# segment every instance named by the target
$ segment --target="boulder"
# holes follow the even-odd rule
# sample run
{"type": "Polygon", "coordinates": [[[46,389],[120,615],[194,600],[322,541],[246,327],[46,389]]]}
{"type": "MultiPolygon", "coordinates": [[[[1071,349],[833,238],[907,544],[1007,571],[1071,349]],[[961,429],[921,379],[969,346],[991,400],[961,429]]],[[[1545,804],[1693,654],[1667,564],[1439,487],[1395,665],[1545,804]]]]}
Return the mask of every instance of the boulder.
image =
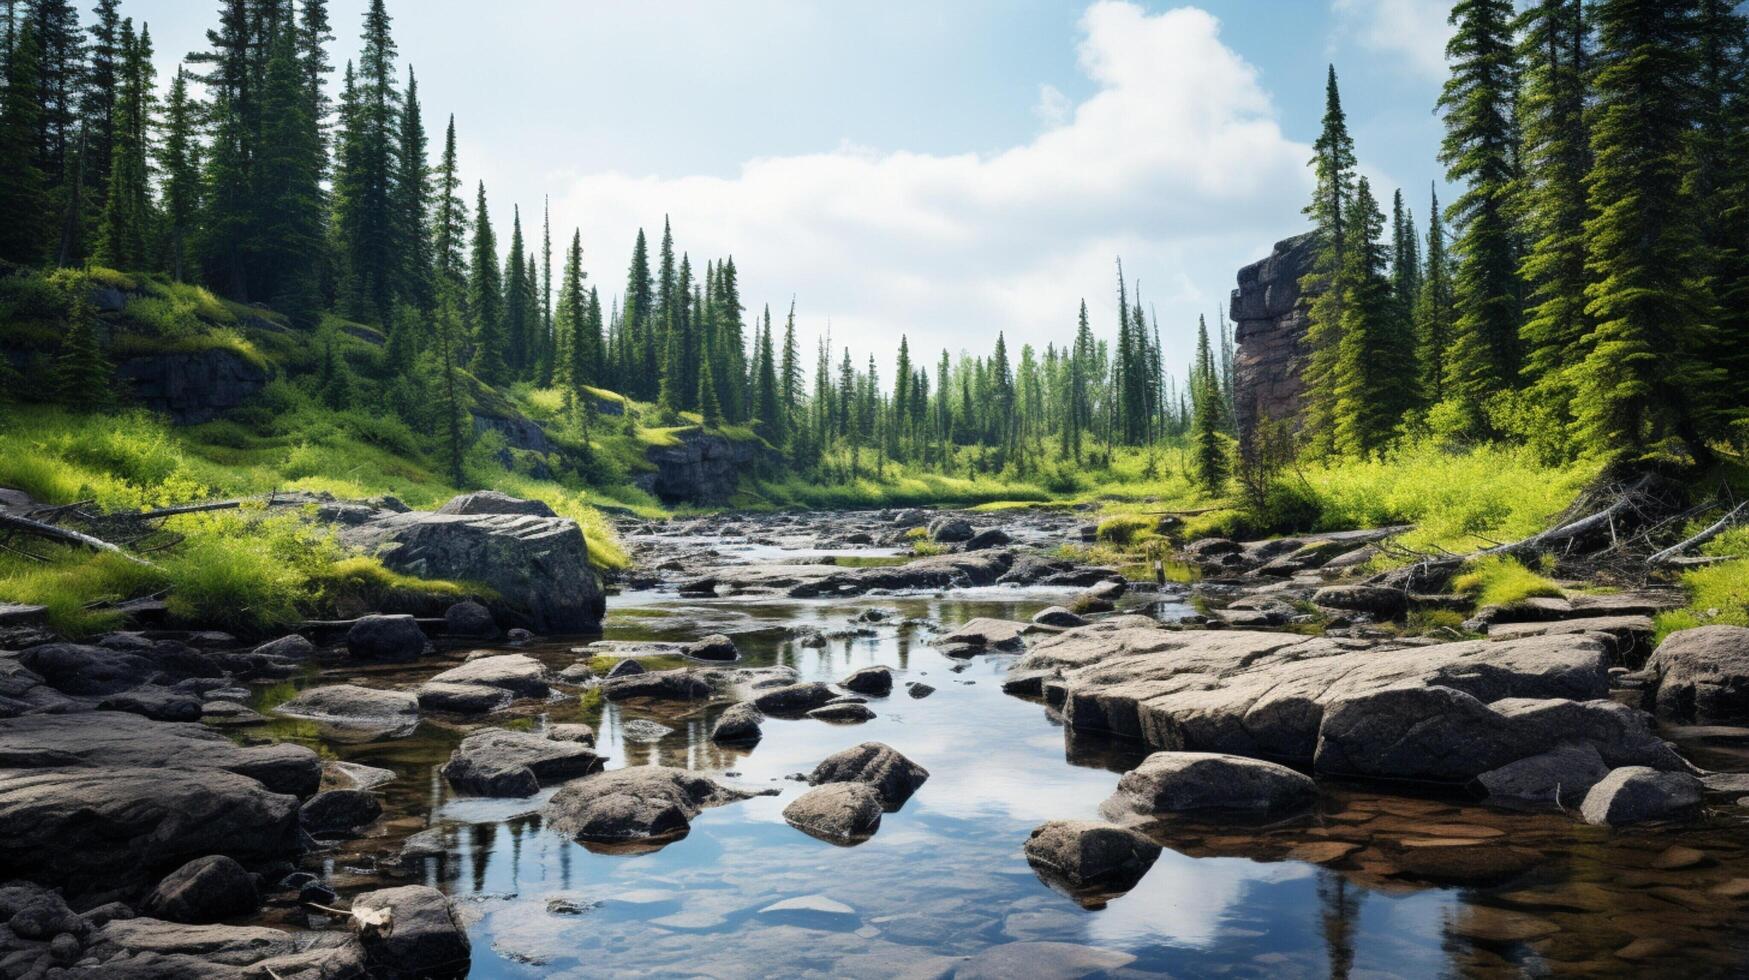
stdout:
{"type": "Polygon", "coordinates": [[[1313,595],[1312,602],[1317,606],[1351,612],[1361,612],[1383,619],[1399,619],[1407,612],[1408,595],[1400,590],[1370,585],[1340,585],[1321,588],[1313,595]]]}
{"type": "Polygon", "coordinates": [[[453,683],[429,681],[417,688],[416,696],[420,710],[447,712],[466,715],[490,714],[508,706],[513,699],[512,692],[503,688],[471,683],[453,683]]]}
{"type": "Polygon", "coordinates": [[[301,634],[294,633],[256,646],[250,653],[261,656],[302,661],[313,657],[318,652],[315,644],[301,634]]]}
{"type": "Polygon", "coordinates": [[[1102,804],[1101,811],[1113,820],[1133,820],[1193,811],[1210,810],[1219,811],[1278,812],[1309,804],[1316,795],[1315,783],[1304,774],[1275,763],[1215,752],[1155,752],[1120,778],[1117,791],[1102,804]]]}
{"type": "Polygon", "coordinates": [[[680,652],[684,655],[693,659],[720,662],[732,662],[739,659],[740,654],[733,641],[728,637],[721,634],[711,634],[696,641],[682,645],[680,652]]]}
{"type": "Polygon", "coordinates": [[[386,911],[389,928],[360,930],[358,941],[370,976],[382,980],[423,980],[427,978],[457,978],[467,976],[471,961],[471,945],[465,928],[451,901],[436,889],[421,885],[410,885],[358,894],[350,905],[354,913],[386,911]]]}
{"type": "Polygon", "coordinates": [[[606,676],[610,679],[645,673],[646,669],[638,660],[628,658],[619,661],[609,668],[606,676]]]}
{"type": "Polygon", "coordinates": [[[155,685],[145,685],[134,689],[105,697],[96,705],[99,710],[128,712],[159,721],[184,722],[198,721],[203,713],[202,702],[199,698],[155,685]]]}
{"type": "Polygon", "coordinates": [[[189,862],[163,879],[147,897],[142,907],[142,913],[155,918],[182,923],[209,923],[253,912],[261,904],[254,878],[235,859],[222,855],[210,855],[189,862]]]}
{"type": "Polygon", "coordinates": [[[676,837],[686,833],[691,819],[704,808],[722,805],[755,795],[722,784],[700,772],[658,765],[647,765],[602,772],[566,783],[547,803],[543,812],[552,829],[581,841],[619,843],[676,837]]]}
{"type": "Polygon", "coordinates": [[[1035,828],[1024,845],[1025,856],[1034,869],[1047,883],[1078,897],[1085,896],[1099,902],[1114,894],[1120,894],[1134,887],[1154,864],[1161,851],[1161,847],[1134,831],[1110,824],[1088,821],[1054,820],[1035,828]]]}
{"type": "Polygon", "coordinates": [[[792,802],[783,810],[783,816],[789,824],[810,835],[833,843],[844,844],[857,843],[873,835],[879,828],[883,810],[880,794],[872,785],[860,782],[837,782],[814,787],[792,802]]]}
{"type": "Polygon", "coordinates": [[[964,542],[964,551],[976,551],[1006,546],[1012,542],[1011,536],[999,528],[989,528],[977,532],[964,542]]]}
{"type": "Polygon", "coordinates": [[[914,699],[921,699],[929,696],[934,693],[936,689],[932,686],[923,682],[910,682],[906,684],[907,695],[914,699]]]}
{"type": "Polygon", "coordinates": [[[0,781],[0,864],[10,874],[64,886],[70,896],[148,886],[165,872],[196,858],[220,854],[247,861],[284,859],[298,852],[298,799],[270,792],[253,779],[215,768],[198,769],[106,767],[15,772],[0,781]]]}
{"type": "Polygon", "coordinates": [[[940,543],[957,543],[969,541],[975,534],[974,528],[967,519],[955,517],[944,517],[931,522],[927,528],[929,540],[940,543]]]}
{"type": "Polygon", "coordinates": [[[837,697],[837,692],[827,685],[819,682],[802,682],[763,691],[752,702],[757,709],[766,714],[780,716],[798,716],[823,706],[837,697]]]}
{"type": "Polygon", "coordinates": [[[1740,720],[1749,716],[1749,628],[1725,625],[1712,625],[1676,631],[1665,638],[1644,667],[1651,680],[1646,692],[1647,705],[1662,717],[1697,722],[1740,720]]]}
{"type": "Polygon", "coordinates": [[[741,744],[757,742],[762,738],[760,723],[764,720],[764,716],[753,703],[743,702],[729,707],[719,716],[712,729],[710,737],[712,741],[721,744],[741,744]]]}
{"type": "Polygon", "coordinates": [[[1088,620],[1077,614],[1061,606],[1052,606],[1040,611],[1033,616],[1031,621],[1035,624],[1045,626],[1061,628],[1072,628],[1086,625],[1088,620]]]}
{"type": "Polygon", "coordinates": [[[633,673],[616,677],[610,676],[602,685],[603,694],[610,702],[639,699],[674,701],[689,701],[707,699],[714,693],[711,685],[703,676],[685,669],[633,673]]]}
{"type": "Polygon", "coordinates": [[[885,697],[891,693],[893,686],[893,675],[889,668],[877,665],[860,669],[841,679],[838,683],[842,688],[856,693],[879,697],[885,697]]]}
{"type": "Polygon", "coordinates": [[[646,447],[645,458],[653,470],[634,477],[634,484],[669,503],[720,504],[729,502],[738,488],[740,476],[773,457],[762,441],[737,439],[695,428],[678,431],[672,444],[646,447]]]}
{"type": "Polygon", "coordinates": [[[1439,686],[1421,687],[1401,686],[1357,695],[1334,702],[1324,709],[1313,766],[1319,773],[1348,776],[1460,781],[1470,779],[1528,754],[1516,725],[1468,693],[1439,686]]]}
{"type": "Polygon", "coordinates": [[[1588,790],[1580,809],[1581,816],[1587,823],[1606,826],[1619,826],[1653,820],[1679,819],[1691,816],[1701,804],[1703,785],[1699,779],[1686,773],[1664,772],[1644,767],[1622,767],[1612,771],[1588,790]]]}
{"type": "Polygon", "coordinates": [[[341,532],[343,542],[379,555],[390,569],[419,577],[473,581],[490,590],[502,612],[543,633],[587,632],[598,628],[605,609],[604,595],[588,560],[587,544],[577,524],[570,519],[524,514],[442,514],[413,512],[390,515],[341,532]]]}
{"type": "Polygon", "coordinates": [[[1224,538],[1206,538],[1193,541],[1184,547],[1184,552],[1190,557],[1197,560],[1207,560],[1217,558],[1223,555],[1239,553],[1242,549],[1238,542],[1224,538]]]}
{"type": "Polygon", "coordinates": [[[544,698],[550,693],[546,669],[541,662],[524,654],[499,654],[471,659],[458,666],[439,673],[429,679],[434,683],[473,684],[504,689],[517,697],[544,698]]]}
{"type": "Polygon", "coordinates": [[[359,789],[335,789],[320,793],[305,802],[300,809],[300,826],[313,836],[349,833],[376,820],[382,813],[382,805],[374,794],[359,789]]]}
{"type": "Polygon", "coordinates": [[[447,607],[444,613],[445,631],[452,636],[487,638],[497,637],[500,631],[489,609],[481,603],[471,600],[463,600],[447,607]]]}
{"type": "Polygon", "coordinates": [[[458,515],[504,514],[556,517],[554,510],[545,501],[520,499],[495,490],[483,490],[455,496],[436,509],[437,514],[458,515]]]}
{"type": "Polygon", "coordinates": [[[34,674],[51,687],[65,694],[77,696],[107,696],[127,691],[158,678],[161,672],[159,666],[147,657],[100,647],[68,643],[50,643],[30,647],[10,656],[18,665],[34,674]]]}
{"type": "Polygon", "coordinates": [[[408,662],[416,659],[424,653],[428,646],[426,638],[413,616],[402,614],[390,615],[370,615],[359,618],[349,629],[346,636],[346,646],[351,657],[366,660],[393,662],[408,662]]]}
{"type": "Polygon", "coordinates": [[[201,725],[154,722],[139,716],[118,713],[97,718],[89,714],[37,715],[0,720],[0,770],[103,768],[157,769],[194,771],[221,770],[250,778],[272,792],[304,798],[316,792],[321,779],[321,760],[313,751],[300,745],[280,744],[245,747],[201,725]]]}
{"type": "Polygon", "coordinates": [[[1592,743],[1567,743],[1545,752],[1518,760],[1479,775],[1476,781],[1490,803],[1521,808],[1557,809],[1568,810],[1578,808],[1592,787],[1610,773],[1610,769],[1592,743]]]}
{"type": "Polygon", "coordinates": [[[842,782],[861,782],[873,786],[880,796],[883,809],[889,812],[897,811],[929,777],[929,772],[882,742],[866,742],[826,757],[807,777],[811,786],[842,782]]]}
{"type": "Polygon", "coordinates": [[[555,740],[540,734],[499,729],[483,729],[469,734],[442,767],[441,774],[457,789],[479,795],[521,797],[533,796],[541,787],[599,771],[605,762],[592,748],[578,742],[555,740]]]}

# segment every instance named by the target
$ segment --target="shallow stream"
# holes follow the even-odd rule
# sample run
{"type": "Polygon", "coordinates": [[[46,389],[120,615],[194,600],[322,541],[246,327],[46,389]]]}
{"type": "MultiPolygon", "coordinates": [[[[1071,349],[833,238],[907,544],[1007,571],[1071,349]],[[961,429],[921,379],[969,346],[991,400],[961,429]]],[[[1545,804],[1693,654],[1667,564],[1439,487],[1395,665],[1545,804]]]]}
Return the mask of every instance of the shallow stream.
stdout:
{"type": "MultiPolygon", "coordinates": [[[[309,723],[280,719],[250,734],[302,740],[333,759],[392,769],[396,778],[380,788],[388,814],[371,835],[342,845],[325,862],[339,891],[381,887],[402,838],[431,826],[443,829],[449,849],[409,873],[456,896],[471,921],[474,978],[675,974],[731,977],[947,975],[971,958],[1014,942],[1070,944],[1015,948],[1021,959],[973,961],[999,973],[1049,975],[1405,976],[1668,972],[1693,976],[1741,974],[1749,960],[1743,903],[1749,894],[1749,832],[1740,816],[1715,813],[1699,829],[1602,831],[1565,816],[1503,813],[1445,795],[1385,795],[1376,787],[1328,786],[1314,812],[1269,826],[1174,826],[1156,834],[1167,849],[1136,889],[1090,910],[1041,883],[1021,854],[1030,830],[1050,818],[1089,819],[1144,752],[1138,744],[1070,736],[1043,705],[1003,694],[999,685],[1012,655],[953,661],[930,646],[935,631],[981,615],[1022,620],[1073,591],[998,587],[932,596],[874,596],[844,601],[689,599],[660,591],[614,596],[604,638],[686,640],[713,632],[733,633],[745,665],[790,664],[807,680],[833,681],[864,665],[885,664],[897,673],[893,696],[871,701],[878,718],[857,726],[770,719],[752,749],[718,747],[706,738],[721,704],[679,714],[610,704],[590,692],[518,709],[512,727],[578,721],[593,724],[609,767],[659,763],[716,772],[729,782],[781,792],[702,812],[685,838],[645,853],[592,849],[543,829],[538,809],[551,790],[527,801],[458,797],[436,772],[465,729],[429,718],[411,732],[359,741],[309,723]],[[867,842],[846,849],[789,828],[780,811],[808,787],[795,778],[832,752],[867,740],[883,741],[930,770],[929,782],[867,842]],[[811,650],[786,637],[799,624],[863,631],[811,650]],[[849,622],[870,607],[890,614],[875,625],[849,622]],[[921,700],[905,692],[913,680],[936,688],[921,700]]],[[[372,671],[343,666],[257,693],[264,709],[311,681],[411,686],[451,661],[372,671]]],[[[1749,769],[1740,731],[1711,729],[1682,736],[1691,758],[1718,769],[1749,769]]],[[[517,646],[559,669],[576,661],[575,642],[517,646]]],[[[265,914],[271,924],[305,925],[302,912],[286,905],[265,914]]],[[[806,554],[761,548],[759,561],[806,554]]],[[[1169,600],[1160,615],[1188,612],[1169,600]]]]}

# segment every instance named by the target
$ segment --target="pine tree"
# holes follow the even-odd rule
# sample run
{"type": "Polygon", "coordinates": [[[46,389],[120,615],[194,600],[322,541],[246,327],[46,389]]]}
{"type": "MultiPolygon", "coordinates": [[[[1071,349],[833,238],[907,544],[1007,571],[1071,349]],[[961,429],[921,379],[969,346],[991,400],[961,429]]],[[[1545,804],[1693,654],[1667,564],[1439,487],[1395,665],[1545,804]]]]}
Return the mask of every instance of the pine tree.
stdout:
{"type": "Polygon", "coordinates": [[[761,422],[761,429],[767,439],[777,445],[783,445],[788,439],[788,418],[783,405],[783,395],[777,369],[775,349],[769,306],[764,310],[763,327],[758,344],[753,413],[761,422]]]}
{"type": "Polygon", "coordinates": [[[1426,244],[1426,258],[1414,315],[1414,327],[1416,342],[1416,363],[1418,370],[1419,401],[1424,405],[1436,404],[1443,400],[1445,392],[1445,357],[1450,344],[1455,320],[1454,298],[1452,293],[1450,261],[1447,254],[1445,232],[1436,190],[1432,193],[1426,244]]]}
{"type": "Polygon", "coordinates": [[[1340,346],[1345,291],[1337,281],[1346,267],[1350,220],[1349,213],[1355,186],[1356,155],[1341,102],[1334,65],[1328,70],[1322,130],[1309,165],[1315,170],[1314,198],[1304,211],[1313,221],[1314,247],[1310,271],[1301,284],[1304,293],[1314,296],[1308,312],[1307,343],[1311,351],[1304,373],[1306,396],[1303,429],[1309,448],[1315,453],[1329,452],[1334,446],[1336,373],[1340,346]]]}
{"type": "Polygon", "coordinates": [[[697,400],[703,427],[707,429],[715,429],[720,427],[723,421],[723,414],[709,358],[705,359],[701,365],[698,396],[697,400]]]}
{"type": "Polygon", "coordinates": [[[546,355],[540,382],[551,383],[556,363],[556,350],[550,349],[556,346],[558,338],[554,329],[552,287],[552,247],[550,213],[550,200],[543,198],[543,224],[540,292],[541,336],[551,342],[542,344],[546,355]]]}
{"type": "Polygon", "coordinates": [[[1592,452],[1609,455],[1639,452],[1663,439],[1678,435],[1699,458],[1709,456],[1703,437],[1724,372],[1705,358],[1714,347],[1703,249],[1683,189],[1683,156],[1690,128],[1695,24],[1693,4],[1660,0],[1600,0],[1593,7],[1599,38],[1600,64],[1592,85],[1598,102],[1591,134],[1594,163],[1587,180],[1592,215],[1585,224],[1589,275],[1587,312],[1596,322],[1586,341],[1575,404],[1582,443],[1592,452]]]}
{"type": "Polygon", "coordinates": [[[483,181],[478,185],[472,253],[472,263],[468,280],[469,293],[468,310],[473,319],[474,354],[471,367],[474,374],[487,384],[499,384],[508,380],[504,323],[504,302],[497,259],[496,239],[490,222],[483,181]]]}
{"type": "Polygon", "coordinates": [[[1385,445],[1414,394],[1414,372],[1405,369],[1405,358],[1413,354],[1408,327],[1398,316],[1390,284],[1385,275],[1385,253],[1378,241],[1385,223],[1365,177],[1360,177],[1352,205],[1349,243],[1337,284],[1344,292],[1340,333],[1332,391],[1334,424],[1332,435],[1336,451],[1357,458],[1371,455],[1385,445]]]}
{"type": "MultiPolygon", "coordinates": [[[[1715,349],[1709,358],[1736,378],[1749,374],[1749,20],[1740,4],[1727,0],[1698,0],[1694,127],[1689,138],[1684,192],[1692,202],[1704,255],[1702,260],[1716,301],[1715,349]]],[[[1749,400],[1738,398],[1726,411],[1749,420],[1749,400]]]]}
{"type": "Polygon", "coordinates": [[[319,262],[324,243],[320,145],[308,115],[309,105],[293,31],[282,28],[274,40],[261,95],[263,135],[253,174],[259,257],[258,284],[270,301],[301,327],[311,327],[319,320],[319,262]]]}
{"type": "MultiPolygon", "coordinates": [[[[436,212],[432,227],[433,243],[433,259],[438,279],[460,288],[466,283],[466,244],[468,218],[466,205],[460,194],[460,177],[457,156],[455,122],[452,114],[448,122],[443,153],[436,174],[436,212]]],[[[460,292],[451,299],[460,300],[460,292]]]]}
{"type": "Polygon", "coordinates": [[[657,376],[653,331],[654,298],[645,232],[639,228],[629,262],[621,331],[625,346],[625,359],[620,368],[626,375],[626,394],[647,400],[654,393],[657,376]]]}
{"type": "Polygon", "coordinates": [[[569,396],[582,398],[580,390],[584,385],[593,383],[595,371],[590,343],[586,335],[589,328],[589,301],[583,289],[582,253],[580,231],[576,231],[565,258],[554,325],[561,335],[568,338],[565,348],[567,356],[562,363],[557,380],[569,396]]]}
{"type": "Polygon", "coordinates": [[[78,109],[85,64],[85,43],[76,8],[69,0],[31,0],[28,10],[36,36],[36,56],[38,60],[36,120],[38,124],[37,162],[46,193],[48,210],[61,225],[54,255],[61,266],[77,265],[85,256],[83,213],[89,191],[84,170],[88,154],[81,145],[84,133],[78,109]]]}
{"type": "Polygon", "coordinates": [[[363,45],[351,97],[343,101],[341,151],[337,155],[334,202],[335,221],[344,255],[345,277],[341,300],[345,311],[356,318],[379,323],[387,322],[402,275],[398,235],[403,229],[394,208],[397,129],[401,97],[393,85],[396,48],[390,34],[390,19],[381,0],[371,0],[364,19],[363,45]]]}
{"type": "Polygon", "coordinates": [[[47,255],[48,209],[44,177],[36,157],[38,105],[35,96],[39,71],[39,44],[35,24],[27,17],[15,40],[7,67],[6,87],[0,94],[0,175],[0,216],[0,259],[32,265],[47,255]]]}
{"type": "Polygon", "coordinates": [[[199,246],[204,280],[235,300],[250,300],[249,268],[256,239],[251,173],[258,144],[258,95],[252,55],[255,49],[254,13],[248,0],[222,0],[219,28],[207,30],[208,51],[189,54],[188,62],[209,66],[205,74],[194,77],[205,84],[212,98],[207,114],[210,121],[210,136],[205,155],[204,212],[199,223],[199,246]]]}
{"type": "Polygon", "coordinates": [[[328,118],[333,110],[332,101],[326,92],[327,76],[334,72],[326,51],[326,45],[334,41],[327,10],[327,0],[301,0],[296,35],[297,51],[306,93],[306,111],[311,124],[315,129],[315,141],[321,147],[325,174],[329,136],[328,118]]]}
{"type": "Polygon", "coordinates": [[[786,321],[783,344],[780,381],[782,408],[785,428],[794,428],[801,405],[804,381],[800,361],[799,346],[795,331],[795,301],[793,297],[786,321]]]}
{"type": "Polygon", "coordinates": [[[460,350],[463,340],[463,329],[458,309],[459,287],[452,279],[442,278],[436,284],[437,305],[433,335],[438,374],[441,384],[438,392],[444,417],[443,435],[451,483],[459,488],[464,480],[462,466],[464,424],[461,385],[459,375],[460,350]]]}
{"type": "Polygon", "coordinates": [[[505,359],[512,378],[525,378],[531,365],[532,329],[526,318],[529,306],[524,245],[519,208],[513,207],[513,224],[511,242],[504,273],[504,329],[506,348],[505,359]]]}
{"type": "Polygon", "coordinates": [[[108,138],[111,159],[106,167],[109,182],[104,201],[97,251],[100,261],[117,268],[130,269],[146,267],[150,246],[150,230],[154,222],[150,194],[151,175],[148,160],[154,86],[150,34],[145,29],[136,37],[131,19],[123,20],[117,37],[122,56],[119,83],[113,102],[108,138]]]}
{"type": "Polygon", "coordinates": [[[191,99],[187,89],[188,73],[179,66],[172,84],[166,108],[165,135],[159,150],[159,168],[162,174],[162,261],[175,280],[183,281],[188,273],[201,196],[200,146],[196,129],[197,107],[191,99]]]}
{"type": "Polygon", "coordinates": [[[1454,249],[1459,260],[1453,291],[1457,317],[1445,365],[1445,396],[1455,401],[1467,429],[1474,432],[1490,431],[1483,407],[1492,395],[1517,384],[1520,358],[1518,338],[1522,296],[1512,194],[1517,173],[1514,95],[1518,79],[1512,32],[1513,0],[1458,0],[1450,17],[1456,31],[1446,49],[1453,68],[1439,101],[1447,127],[1440,155],[1450,180],[1466,187],[1447,215],[1458,228],[1454,249]]]}
{"type": "Polygon", "coordinates": [[[1225,446],[1221,438],[1223,406],[1218,386],[1218,369],[1213,356],[1205,320],[1199,316],[1196,361],[1190,379],[1192,394],[1192,441],[1198,482],[1211,494],[1218,494],[1224,489],[1227,477],[1227,460],[1225,446]]]}
{"type": "Polygon", "coordinates": [[[112,384],[113,371],[101,347],[96,328],[97,314],[90,301],[88,284],[77,279],[71,289],[67,316],[68,331],[54,360],[52,377],[56,396],[63,403],[86,409],[102,407],[114,402],[112,384]]]}
{"type": "Polygon", "coordinates": [[[87,29],[91,38],[87,46],[87,61],[81,96],[80,113],[86,128],[85,154],[89,162],[87,180],[96,197],[94,205],[107,209],[107,195],[111,180],[110,171],[115,154],[113,130],[126,53],[122,40],[118,0],[96,0],[93,23],[87,29]]]}
{"type": "Polygon", "coordinates": [[[407,86],[400,115],[399,136],[396,147],[396,170],[393,186],[394,214],[399,242],[397,252],[400,264],[397,297],[417,310],[430,312],[435,302],[432,283],[434,273],[429,225],[431,182],[427,160],[428,142],[423,123],[416,78],[409,65],[407,86]]]}
{"type": "Polygon", "coordinates": [[[1565,422],[1572,397],[1572,368],[1582,357],[1581,343],[1591,328],[1586,313],[1585,223],[1589,215],[1584,179],[1591,165],[1586,116],[1587,81],[1590,69],[1583,0],[1540,0],[1521,15],[1521,57],[1526,71],[1520,100],[1524,150],[1529,176],[1525,188],[1524,220],[1530,245],[1519,271],[1527,289],[1527,311],[1520,335],[1525,354],[1525,373],[1536,387],[1538,402],[1565,422]]]}

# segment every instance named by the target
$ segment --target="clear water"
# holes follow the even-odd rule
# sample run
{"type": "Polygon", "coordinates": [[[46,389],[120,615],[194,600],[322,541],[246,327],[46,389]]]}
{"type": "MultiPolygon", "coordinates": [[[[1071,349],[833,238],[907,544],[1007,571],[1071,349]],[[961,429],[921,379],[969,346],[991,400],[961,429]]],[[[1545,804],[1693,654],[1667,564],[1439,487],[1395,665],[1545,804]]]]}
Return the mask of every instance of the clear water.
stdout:
{"type": "MultiPolygon", "coordinates": [[[[410,832],[443,827],[451,849],[411,874],[456,896],[472,924],[474,977],[689,975],[732,977],[943,975],[979,952],[1021,940],[1069,943],[1133,955],[1123,975],[1388,976],[1663,973],[1730,975],[1749,971],[1749,935],[1733,881],[1749,886],[1749,838],[1735,814],[1718,814],[1699,829],[1603,833],[1562,816],[1505,814],[1456,800],[1383,795],[1375,788],[1329,787],[1316,812],[1270,827],[1162,827],[1163,856],[1133,891],[1093,911],[1041,884],[1021,855],[1029,831],[1050,818],[1089,818],[1143,751],[1135,744],[1069,736],[1045,707],[1000,692],[1007,656],[952,661],[930,647],[931,626],[888,624],[808,650],[770,630],[738,634],[745,665],[792,664],[807,679],[832,681],[863,665],[886,664],[898,673],[894,696],[870,702],[879,717],[860,726],[769,719],[763,741],[749,750],[716,746],[706,737],[721,705],[674,713],[613,705],[588,696],[521,708],[512,726],[583,720],[594,725],[610,766],[663,763],[725,774],[728,781],[782,792],[702,812],[685,838],[650,853],[599,853],[542,828],[540,802],[457,798],[436,772],[464,729],[429,719],[407,737],[352,743],[310,724],[276,721],[268,732],[309,742],[332,757],[392,769],[398,777],[382,789],[390,815],[377,833],[345,845],[325,865],[343,892],[384,886],[375,870],[410,832]],[[832,752],[870,739],[887,743],[931,771],[929,782],[866,843],[846,849],[789,828],[780,811],[807,787],[792,779],[832,752]],[[1512,847],[1531,867],[1504,885],[1439,885],[1403,871],[1400,855],[1445,841],[1482,853],[1512,847]],[[1293,847],[1336,840],[1355,846],[1333,869],[1287,857],[1293,847]],[[1670,871],[1654,866],[1673,843],[1703,851],[1701,864],[1670,871]],[[627,721],[651,719],[674,730],[654,742],[627,737],[627,721]],[[762,910],[800,896],[817,908],[785,913],[762,910]],[[937,692],[919,701],[905,695],[905,681],[933,684],[937,692]]],[[[869,606],[948,627],[979,615],[1023,619],[1070,593],[994,588],[942,597],[867,597],[852,601],[692,600],[645,592],[612,600],[607,639],[687,639],[716,630],[806,624],[836,629],[869,606]]],[[[449,662],[372,672],[341,668],[262,692],[263,707],[310,682],[413,683],[449,662]]],[[[1749,769],[1730,732],[1693,743],[1709,765],[1749,769]]],[[[524,648],[560,668],[578,659],[568,643],[524,648]]],[[[305,925],[302,914],[286,907],[268,915],[277,924],[305,925]]],[[[1057,973],[1052,960],[1035,959],[1037,975],[1057,973]]]]}

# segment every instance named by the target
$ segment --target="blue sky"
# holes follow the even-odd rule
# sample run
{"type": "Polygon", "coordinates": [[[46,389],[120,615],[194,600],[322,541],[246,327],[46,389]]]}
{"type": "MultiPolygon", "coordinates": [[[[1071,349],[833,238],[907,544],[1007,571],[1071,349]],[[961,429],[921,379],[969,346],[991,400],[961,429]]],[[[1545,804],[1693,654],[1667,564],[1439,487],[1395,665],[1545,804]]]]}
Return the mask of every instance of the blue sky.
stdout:
{"type": "MultiPolygon", "coordinates": [[[[484,179],[503,243],[514,203],[537,225],[543,195],[551,195],[555,239],[581,227],[590,279],[609,297],[621,288],[632,235],[640,224],[657,235],[665,210],[693,260],[734,253],[749,306],[771,302],[778,318],[794,294],[804,338],[832,324],[835,342],[888,358],[905,332],[916,349],[986,349],[1003,329],[1011,348],[1065,338],[1083,296],[1101,333],[1114,331],[1113,259],[1118,253],[1156,311],[1172,363],[1186,361],[1197,315],[1222,309],[1236,268],[1303,226],[1298,212],[1310,183],[1304,164],[1321,115],[1325,63],[1336,62],[1364,170],[1388,191],[1402,185],[1421,219],[1440,129],[1432,108],[1443,71],[1444,0],[1204,0],[1196,4],[990,0],[866,3],[678,0],[658,3],[503,0],[483,18],[478,2],[388,0],[401,61],[416,68],[435,151],[446,115],[454,112],[467,180],[484,179]]],[[[150,22],[164,77],[182,54],[200,47],[218,4],[184,0],[124,0],[123,13],[150,22]]],[[[337,63],[355,54],[363,0],[331,0],[337,63]]]]}

